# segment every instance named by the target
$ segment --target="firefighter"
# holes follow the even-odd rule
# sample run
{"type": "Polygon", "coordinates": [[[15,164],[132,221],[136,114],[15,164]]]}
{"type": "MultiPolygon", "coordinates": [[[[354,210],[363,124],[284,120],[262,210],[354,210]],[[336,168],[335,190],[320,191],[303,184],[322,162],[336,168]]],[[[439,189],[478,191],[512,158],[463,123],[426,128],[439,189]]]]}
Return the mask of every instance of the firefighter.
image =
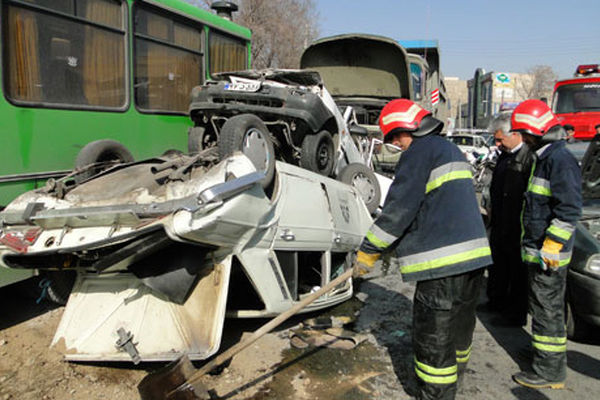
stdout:
{"type": "Polygon", "coordinates": [[[413,312],[413,346],[420,399],[451,399],[455,397],[458,376],[463,372],[470,355],[473,331],[475,324],[475,309],[484,268],[491,263],[491,253],[474,190],[471,168],[456,145],[437,135],[441,130],[443,123],[433,117],[429,111],[406,99],[397,99],[388,103],[381,112],[379,123],[386,142],[400,147],[403,151],[381,214],[371,227],[361,245],[354,266],[355,277],[369,272],[383,251],[394,245],[403,281],[416,281],[413,312]]]}
{"type": "Polygon", "coordinates": [[[511,118],[511,129],[522,134],[524,140],[536,154],[525,197],[523,216],[522,257],[528,267],[529,283],[529,309],[532,316],[532,344],[533,350],[532,371],[523,371],[512,376],[515,381],[524,386],[536,388],[563,388],[566,377],[566,347],[567,341],[564,314],[567,267],[570,261],[573,248],[575,225],[581,214],[581,174],[576,159],[565,147],[564,130],[547,105],[539,100],[526,100],[516,107],[511,118]]]}
{"type": "Polygon", "coordinates": [[[521,259],[521,212],[523,201],[523,196],[527,186],[532,163],[532,156],[528,146],[524,144],[520,133],[511,131],[511,114],[501,114],[492,120],[488,129],[494,136],[495,142],[501,151],[494,170],[490,188],[491,208],[491,227],[490,242],[494,264],[490,266],[487,289],[490,310],[501,312],[503,319],[498,320],[499,324],[519,327],[526,324],[528,283],[527,282],[527,270],[521,259]]]}

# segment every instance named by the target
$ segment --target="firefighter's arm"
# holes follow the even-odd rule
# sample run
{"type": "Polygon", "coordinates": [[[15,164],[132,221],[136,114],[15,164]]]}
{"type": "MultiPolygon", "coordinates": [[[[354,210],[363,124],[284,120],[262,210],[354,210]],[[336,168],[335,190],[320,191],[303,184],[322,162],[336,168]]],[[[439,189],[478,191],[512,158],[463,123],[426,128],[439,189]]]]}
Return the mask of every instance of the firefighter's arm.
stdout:
{"type": "Polygon", "coordinates": [[[581,192],[581,174],[580,169],[573,157],[565,157],[560,164],[554,163],[551,168],[550,187],[552,194],[552,213],[553,217],[546,231],[546,238],[563,245],[570,240],[575,230],[575,225],[581,214],[582,201],[581,192]]]}

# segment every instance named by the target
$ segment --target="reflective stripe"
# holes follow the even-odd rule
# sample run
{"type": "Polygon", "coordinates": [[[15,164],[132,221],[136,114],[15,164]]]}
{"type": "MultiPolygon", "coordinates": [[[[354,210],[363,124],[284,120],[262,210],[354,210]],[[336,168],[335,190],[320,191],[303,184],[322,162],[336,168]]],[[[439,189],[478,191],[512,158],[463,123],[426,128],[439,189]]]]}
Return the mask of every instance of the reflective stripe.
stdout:
{"type": "Polygon", "coordinates": [[[397,112],[391,113],[387,115],[382,118],[382,122],[385,126],[393,122],[403,122],[410,123],[414,122],[415,118],[419,112],[423,110],[419,105],[413,104],[407,111],[403,112],[397,112]]]}
{"type": "Polygon", "coordinates": [[[469,348],[465,350],[456,350],[456,359],[458,363],[465,363],[469,360],[470,356],[471,348],[473,346],[469,346],[469,348]]]}
{"type": "Polygon", "coordinates": [[[465,162],[452,162],[440,166],[434,169],[430,174],[426,187],[426,194],[449,181],[459,179],[472,179],[472,173],[470,165],[465,162]]]}
{"type": "Polygon", "coordinates": [[[386,232],[375,224],[373,224],[367,234],[367,238],[371,243],[380,248],[386,248],[398,238],[386,232]]]}
{"type": "Polygon", "coordinates": [[[552,194],[550,187],[550,183],[548,180],[534,176],[530,180],[527,190],[534,193],[550,197],[552,194]]]}
{"type": "Polygon", "coordinates": [[[564,352],[568,349],[566,344],[560,345],[547,344],[539,343],[534,341],[533,343],[533,347],[543,351],[552,352],[564,352]]]}
{"type": "Polygon", "coordinates": [[[417,375],[424,381],[428,383],[443,384],[449,384],[453,383],[457,381],[457,365],[453,365],[449,367],[441,368],[437,368],[423,363],[419,361],[414,357],[415,365],[415,370],[417,375]]]}
{"type": "Polygon", "coordinates": [[[486,237],[476,239],[420,253],[400,258],[398,260],[402,274],[424,271],[425,270],[438,268],[486,256],[492,254],[486,237]]]}
{"type": "Polygon", "coordinates": [[[456,382],[458,377],[456,373],[452,375],[446,376],[432,376],[425,373],[415,367],[415,370],[418,377],[427,383],[440,384],[451,384],[456,382]]]}
{"type": "MultiPolygon", "coordinates": [[[[528,248],[522,248],[522,260],[530,263],[539,264],[540,260],[540,251],[536,249],[528,248]]],[[[569,264],[571,260],[572,252],[560,252],[557,257],[550,256],[550,254],[546,253],[549,257],[546,258],[555,259],[559,259],[559,267],[565,266],[569,264]]]]}
{"type": "Polygon", "coordinates": [[[556,344],[565,344],[567,343],[567,339],[565,336],[561,337],[554,337],[537,335],[533,334],[532,336],[534,340],[534,341],[541,342],[556,344]]]}
{"type": "Polygon", "coordinates": [[[547,123],[551,121],[554,117],[551,111],[549,111],[539,117],[534,116],[529,114],[516,113],[513,117],[515,122],[520,122],[528,124],[538,129],[538,130],[542,130],[547,123]]]}
{"type": "Polygon", "coordinates": [[[565,240],[569,240],[571,236],[575,229],[575,227],[571,224],[560,220],[555,218],[551,221],[551,225],[547,230],[547,232],[565,240]]]}

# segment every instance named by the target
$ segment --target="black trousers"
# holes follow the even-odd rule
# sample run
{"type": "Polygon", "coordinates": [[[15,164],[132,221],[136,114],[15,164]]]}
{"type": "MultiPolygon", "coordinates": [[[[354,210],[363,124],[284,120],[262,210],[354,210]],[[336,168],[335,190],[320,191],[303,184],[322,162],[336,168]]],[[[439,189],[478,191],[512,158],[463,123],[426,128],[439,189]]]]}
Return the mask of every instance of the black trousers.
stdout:
{"type": "Polygon", "coordinates": [[[521,247],[519,241],[511,243],[508,241],[496,240],[492,237],[491,243],[492,255],[494,263],[488,269],[487,296],[490,302],[506,317],[514,321],[525,322],[527,314],[528,294],[528,289],[527,266],[522,262],[521,253],[521,247]]]}
{"type": "Polygon", "coordinates": [[[458,375],[464,371],[470,355],[473,331],[475,326],[475,310],[483,275],[483,268],[462,274],[431,280],[419,281],[416,286],[413,313],[413,348],[415,355],[415,370],[419,387],[419,399],[455,399],[458,375]]]}
{"type": "Polygon", "coordinates": [[[565,381],[567,361],[566,355],[567,341],[564,315],[567,266],[562,267],[555,271],[549,270],[543,271],[538,264],[528,264],[530,289],[529,296],[529,306],[532,317],[532,336],[533,358],[532,368],[537,375],[549,381],[565,381]]]}

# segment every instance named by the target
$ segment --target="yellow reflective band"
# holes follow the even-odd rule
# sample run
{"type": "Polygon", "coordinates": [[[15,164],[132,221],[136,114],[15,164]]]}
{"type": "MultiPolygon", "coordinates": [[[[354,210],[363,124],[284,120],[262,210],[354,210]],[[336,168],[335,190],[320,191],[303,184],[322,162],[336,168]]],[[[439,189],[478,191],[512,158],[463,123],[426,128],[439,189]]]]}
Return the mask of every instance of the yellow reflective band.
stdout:
{"type": "MultiPolygon", "coordinates": [[[[536,256],[530,254],[524,253],[522,253],[522,260],[526,262],[537,264],[540,262],[540,258],[536,256]]],[[[569,258],[561,260],[559,260],[559,264],[558,265],[559,267],[563,267],[569,264],[571,260],[570,256],[569,258]]]]}
{"type": "Polygon", "coordinates": [[[456,355],[459,356],[463,356],[469,354],[471,351],[472,345],[465,350],[456,350],[456,355]]]}
{"type": "Polygon", "coordinates": [[[443,267],[448,265],[455,264],[486,256],[491,255],[491,251],[489,246],[487,246],[447,256],[432,260],[410,265],[405,265],[401,267],[401,271],[403,274],[412,273],[443,267]]]}
{"type": "Polygon", "coordinates": [[[470,353],[469,355],[462,357],[458,357],[457,355],[456,359],[457,363],[464,363],[468,362],[468,361],[470,357],[470,353]]]}
{"type": "Polygon", "coordinates": [[[427,383],[442,384],[451,384],[456,382],[458,377],[456,373],[452,375],[446,376],[432,376],[427,374],[423,372],[418,368],[415,367],[415,370],[418,377],[427,383]]]}
{"type": "Polygon", "coordinates": [[[565,240],[569,240],[572,234],[572,232],[563,229],[555,226],[554,225],[550,225],[550,226],[547,230],[547,232],[565,240]]]}
{"type": "Polygon", "coordinates": [[[557,344],[566,344],[567,342],[567,338],[565,337],[553,337],[537,335],[533,334],[532,336],[535,341],[540,342],[550,343],[557,344]]]}
{"type": "Polygon", "coordinates": [[[447,375],[458,372],[457,371],[457,366],[455,365],[448,367],[442,368],[438,368],[430,366],[419,361],[418,361],[415,356],[414,360],[417,367],[421,369],[421,370],[433,375],[447,375]]]}
{"type": "Polygon", "coordinates": [[[461,171],[454,171],[443,175],[427,183],[426,188],[426,194],[433,190],[437,188],[450,181],[460,179],[472,179],[473,176],[471,171],[467,170],[461,171]]]}
{"type": "Polygon", "coordinates": [[[543,344],[534,341],[532,346],[540,350],[550,352],[565,352],[567,349],[567,344],[559,345],[543,344]]]}
{"type": "Polygon", "coordinates": [[[553,195],[550,189],[539,185],[535,185],[531,183],[530,183],[527,190],[530,192],[549,197],[553,195]]]}
{"type": "Polygon", "coordinates": [[[369,231],[366,236],[368,241],[370,242],[374,245],[379,248],[386,248],[391,244],[379,238],[376,236],[370,231],[369,231]]]}

